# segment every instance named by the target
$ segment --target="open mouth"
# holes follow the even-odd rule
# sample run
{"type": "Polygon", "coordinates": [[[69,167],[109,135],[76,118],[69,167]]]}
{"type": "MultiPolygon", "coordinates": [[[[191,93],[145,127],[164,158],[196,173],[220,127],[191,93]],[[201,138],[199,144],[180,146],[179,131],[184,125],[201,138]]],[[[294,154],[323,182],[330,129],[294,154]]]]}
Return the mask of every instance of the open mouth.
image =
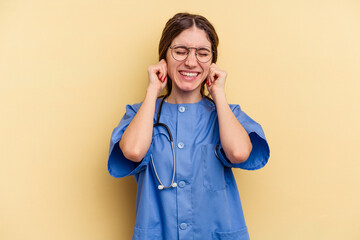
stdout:
{"type": "Polygon", "coordinates": [[[192,78],[196,77],[201,73],[197,72],[193,72],[179,71],[180,74],[186,77],[188,77],[192,78]]]}

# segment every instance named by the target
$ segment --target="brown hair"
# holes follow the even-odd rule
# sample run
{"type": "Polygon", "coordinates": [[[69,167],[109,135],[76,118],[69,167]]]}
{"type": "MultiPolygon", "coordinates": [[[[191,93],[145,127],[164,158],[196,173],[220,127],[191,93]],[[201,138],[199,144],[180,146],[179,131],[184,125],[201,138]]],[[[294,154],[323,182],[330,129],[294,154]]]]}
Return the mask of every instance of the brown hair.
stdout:
{"type": "MultiPolygon", "coordinates": [[[[205,17],[198,15],[186,13],[178,13],[169,19],[164,28],[162,34],[159,44],[159,60],[166,59],[166,55],[169,48],[174,38],[176,38],[181,32],[194,26],[205,31],[211,44],[212,50],[213,52],[212,63],[216,63],[218,53],[217,48],[219,41],[217,34],[213,26],[205,17]]],[[[167,90],[166,95],[170,95],[172,87],[172,83],[170,79],[167,82],[166,90],[167,90]]],[[[204,80],[201,86],[200,92],[202,96],[204,96],[205,84],[206,80],[204,80]]]]}

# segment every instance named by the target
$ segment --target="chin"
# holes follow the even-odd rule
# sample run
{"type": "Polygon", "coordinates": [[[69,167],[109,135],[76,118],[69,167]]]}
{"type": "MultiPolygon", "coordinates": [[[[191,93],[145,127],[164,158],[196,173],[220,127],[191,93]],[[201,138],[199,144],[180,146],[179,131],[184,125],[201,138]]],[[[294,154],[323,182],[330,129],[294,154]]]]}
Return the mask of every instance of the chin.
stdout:
{"type": "Polygon", "coordinates": [[[181,84],[176,84],[176,87],[180,90],[186,92],[191,92],[196,90],[200,92],[201,84],[200,82],[200,84],[188,83],[179,83],[181,84]]]}
{"type": "Polygon", "coordinates": [[[193,91],[198,89],[200,92],[200,90],[203,80],[199,81],[200,80],[194,81],[185,81],[182,79],[176,79],[175,84],[178,89],[184,91],[193,91]]]}

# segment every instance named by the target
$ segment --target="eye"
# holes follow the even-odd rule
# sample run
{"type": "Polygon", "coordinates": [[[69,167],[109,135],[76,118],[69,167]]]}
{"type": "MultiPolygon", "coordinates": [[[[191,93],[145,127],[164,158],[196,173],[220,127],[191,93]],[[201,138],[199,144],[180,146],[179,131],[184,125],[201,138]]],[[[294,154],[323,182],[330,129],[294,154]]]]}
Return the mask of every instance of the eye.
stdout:
{"type": "Polygon", "coordinates": [[[198,55],[202,57],[206,57],[210,55],[210,51],[207,49],[199,49],[197,52],[198,55]]]}
{"type": "Polygon", "coordinates": [[[185,47],[176,47],[175,49],[174,47],[174,52],[178,55],[187,55],[188,51],[185,47]]]}
{"type": "Polygon", "coordinates": [[[204,57],[209,56],[209,53],[200,53],[202,52],[198,53],[199,56],[204,57]]]}

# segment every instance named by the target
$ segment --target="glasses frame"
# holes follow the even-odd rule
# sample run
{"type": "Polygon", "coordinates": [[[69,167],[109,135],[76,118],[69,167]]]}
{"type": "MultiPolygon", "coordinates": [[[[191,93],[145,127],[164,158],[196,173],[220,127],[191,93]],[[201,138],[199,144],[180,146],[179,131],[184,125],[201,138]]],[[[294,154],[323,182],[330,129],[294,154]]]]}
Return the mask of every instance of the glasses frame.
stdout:
{"type": "Polygon", "coordinates": [[[201,47],[197,48],[193,47],[187,47],[183,45],[175,45],[173,46],[169,46],[169,47],[171,50],[171,56],[177,61],[182,62],[186,60],[189,56],[189,54],[191,49],[195,49],[195,56],[197,61],[202,63],[206,63],[210,61],[213,58],[214,52],[213,50],[208,48],[209,47],[201,47]],[[186,55],[185,59],[181,60],[176,59],[173,54],[173,49],[177,47],[181,47],[185,49],[187,49],[187,57],[186,55]],[[198,58],[197,51],[200,49],[206,49],[210,50],[211,56],[208,60],[204,62],[199,60],[198,58]]]}

